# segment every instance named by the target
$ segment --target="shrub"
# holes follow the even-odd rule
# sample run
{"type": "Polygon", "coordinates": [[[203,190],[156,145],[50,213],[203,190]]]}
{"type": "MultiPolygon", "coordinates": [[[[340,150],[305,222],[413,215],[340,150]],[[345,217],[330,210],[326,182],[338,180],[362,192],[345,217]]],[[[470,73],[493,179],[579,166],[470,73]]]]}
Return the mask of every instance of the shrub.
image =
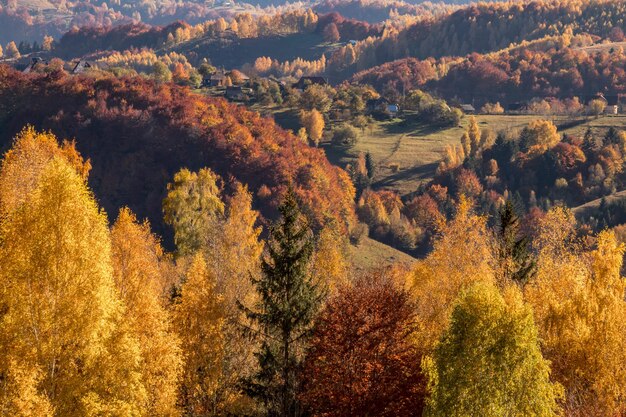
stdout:
{"type": "Polygon", "coordinates": [[[363,239],[369,235],[369,227],[364,223],[359,223],[353,227],[350,233],[350,239],[351,243],[355,245],[359,245],[363,240],[363,239]]]}
{"type": "Polygon", "coordinates": [[[358,135],[358,130],[352,126],[345,124],[333,129],[332,140],[333,145],[353,146],[357,143],[358,135]]]}

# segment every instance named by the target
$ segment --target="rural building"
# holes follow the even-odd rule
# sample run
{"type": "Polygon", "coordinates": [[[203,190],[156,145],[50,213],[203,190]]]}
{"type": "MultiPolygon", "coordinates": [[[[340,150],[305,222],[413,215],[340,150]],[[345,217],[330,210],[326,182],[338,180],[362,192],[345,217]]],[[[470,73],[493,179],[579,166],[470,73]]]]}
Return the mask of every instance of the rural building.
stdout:
{"type": "Polygon", "coordinates": [[[328,84],[327,80],[323,77],[315,76],[304,76],[300,78],[300,80],[296,83],[291,86],[296,89],[303,90],[308,86],[313,84],[322,85],[326,85],[328,84]]]}
{"type": "Polygon", "coordinates": [[[230,78],[233,84],[240,85],[248,85],[250,81],[250,77],[238,70],[231,70],[233,71],[226,72],[225,75],[230,78]]]}
{"type": "Polygon", "coordinates": [[[235,70],[226,72],[222,70],[212,74],[208,77],[203,78],[202,83],[202,87],[220,87],[225,86],[230,83],[228,81],[230,78],[231,83],[241,85],[248,85],[250,81],[250,77],[240,71],[235,70]]]}
{"type": "Polygon", "coordinates": [[[92,67],[90,63],[86,61],[82,60],[81,60],[76,63],[71,72],[71,73],[75,75],[84,72],[85,69],[88,69],[92,67]]]}
{"type": "Polygon", "coordinates": [[[472,104],[461,104],[460,107],[462,111],[466,114],[475,114],[476,112],[476,110],[472,104]]]}
{"type": "Polygon", "coordinates": [[[202,85],[208,87],[224,86],[227,82],[227,77],[225,73],[223,72],[217,72],[213,74],[212,74],[207,78],[203,79],[203,81],[202,85]]]}
{"type": "Polygon", "coordinates": [[[399,106],[397,103],[393,103],[385,97],[380,97],[376,99],[371,99],[366,102],[366,109],[367,113],[374,115],[384,115],[394,117],[398,114],[399,110],[399,106]]]}
{"type": "Polygon", "coordinates": [[[526,107],[528,103],[522,102],[512,102],[507,105],[507,111],[510,112],[519,112],[523,111],[526,107]]]}
{"type": "Polygon", "coordinates": [[[228,86],[226,89],[225,96],[227,99],[235,101],[243,101],[246,97],[246,96],[241,86],[228,86]]]}
{"type": "Polygon", "coordinates": [[[617,115],[619,112],[619,97],[616,95],[604,95],[603,98],[605,99],[606,103],[605,114],[610,114],[617,115]]]}
{"type": "Polygon", "coordinates": [[[39,67],[43,67],[47,66],[48,62],[39,57],[33,57],[27,65],[22,72],[26,74],[30,73],[34,71],[39,67]]]}

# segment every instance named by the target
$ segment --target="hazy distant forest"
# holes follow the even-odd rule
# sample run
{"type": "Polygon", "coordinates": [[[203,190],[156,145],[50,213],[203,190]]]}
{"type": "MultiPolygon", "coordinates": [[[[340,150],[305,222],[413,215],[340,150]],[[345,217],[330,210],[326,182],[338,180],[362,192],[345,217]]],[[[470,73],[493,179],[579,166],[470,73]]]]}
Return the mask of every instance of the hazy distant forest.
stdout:
{"type": "Polygon", "coordinates": [[[436,3],[404,0],[244,1],[226,0],[0,0],[0,416],[335,417],[371,416],[480,417],[626,417],[626,53],[626,0],[587,0],[436,3]]]}

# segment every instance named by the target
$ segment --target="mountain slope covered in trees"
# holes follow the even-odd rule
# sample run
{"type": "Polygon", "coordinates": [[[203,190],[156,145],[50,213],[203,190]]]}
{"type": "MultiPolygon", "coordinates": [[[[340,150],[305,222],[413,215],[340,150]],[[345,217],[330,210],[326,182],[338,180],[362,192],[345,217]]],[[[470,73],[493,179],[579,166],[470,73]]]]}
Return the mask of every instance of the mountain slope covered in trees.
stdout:
{"type": "Polygon", "coordinates": [[[59,72],[45,75],[24,75],[6,66],[0,66],[0,142],[6,150],[12,138],[27,123],[41,129],[50,129],[62,138],[76,139],[78,150],[93,161],[91,184],[106,211],[114,214],[120,206],[127,205],[142,217],[148,217],[160,231],[161,205],[167,183],[175,172],[182,167],[197,169],[208,165],[227,181],[233,177],[246,184],[256,196],[255,200],[266,216],[275,217],[277,204],[289,183],[293,184],[299,196],[306,202],[304,210],[318,226],[333,218],[344,230],[353,222],[353,188],[345,172],[329,164],[321,150],[311,148],[280,128],[271,120],[220,99],[213,99],[191,94],[184,88],[159,84],[136,77],[127,79],[71,77],[59,72]]]}

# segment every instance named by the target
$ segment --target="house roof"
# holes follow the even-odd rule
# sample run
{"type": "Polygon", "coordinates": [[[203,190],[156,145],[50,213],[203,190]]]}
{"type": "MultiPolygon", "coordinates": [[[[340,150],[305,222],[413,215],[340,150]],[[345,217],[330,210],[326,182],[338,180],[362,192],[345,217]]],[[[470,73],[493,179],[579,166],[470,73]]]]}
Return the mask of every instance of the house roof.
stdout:
{"type": "Polygon", "coordinates": [[[327,80],[323,77],[319,76],[304,76],[300,78],[298,82],[292,85],[293,88],[299,88],[303,89],[307,83],[309,84],[313,84],[324,85],[328,84],[327,80]]]}
{"type": "Polygon", "coordinates": [[[326,84],[327,82],[325,78],[320,76],[305,76],[301,77],[300,81],[309,81],[313,83],[315,83],[326,84]]]}
{"type": "Polygon", "coordinates": [[[460,106],[463,111],[474,111],[476,110],[473,105],[469,104],[461,104],[460,106]]]}
{"type": "Polygon", "coordinates": [[[91,68],[91,64],[90,63],[86,61],[81,60],[79,61],[78,61],[72,70],[72,73],[76,74],[81,72],[86,68],[91,68]]]}
{"type": "Polygon", "coordinates": [[[30,62],[22,72],[26,74],[30,73],[33,69],[34,70],[37,65],[42,64],[47,65],[47,62],[44,62],[42,58],[38,57],[33,57],[30,62]]]}

